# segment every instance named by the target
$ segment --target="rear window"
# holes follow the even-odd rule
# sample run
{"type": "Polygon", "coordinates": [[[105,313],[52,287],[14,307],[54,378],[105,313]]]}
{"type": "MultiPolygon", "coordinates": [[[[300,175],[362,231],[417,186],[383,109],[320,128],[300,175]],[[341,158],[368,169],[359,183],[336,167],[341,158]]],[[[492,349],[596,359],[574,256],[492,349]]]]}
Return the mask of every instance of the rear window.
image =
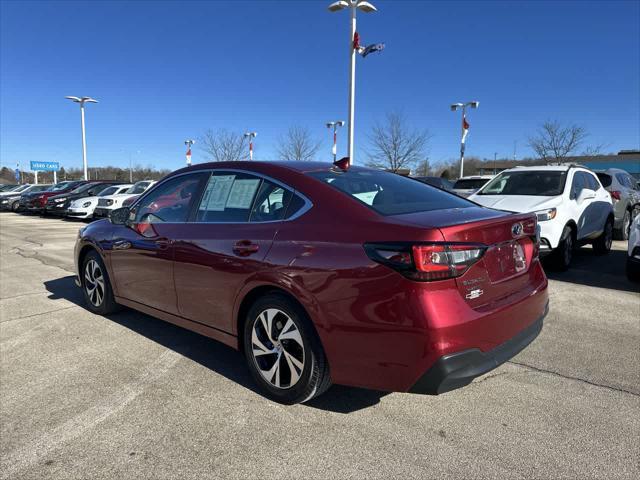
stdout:
{"type": "Polygon", "coordinates": [[[611,186],[612,182],[612,176],[606,173],[598,172],[597,175],[601,183],[604,188],[611,186]]]}
{"type": "Polygon", "coordinates": [[[312,177],[340,191],[377,212],[383,215],[397,215],[418,212],[454,208],[465,208],[474,206],[474,204],[457,196],[415,180],[392,173],[372,170],[350,170],[346,172],[324,171],[307,173],[312,177]]]}
{"type": "Polygon", "coordinates": [[[503,172],[488,183],[481,191],[477,192],[478,195],[513,195],[536,196],[556,196],[563,193],[566,177],[566,171],[540,171],[519,171],[503,172]]]}
{"type": "Polygon", "coordinates": [[[460,179],[455,182],[453,188],[461,190],[467,189],[478,189],[485,185],[490,179],[460,179]]]}

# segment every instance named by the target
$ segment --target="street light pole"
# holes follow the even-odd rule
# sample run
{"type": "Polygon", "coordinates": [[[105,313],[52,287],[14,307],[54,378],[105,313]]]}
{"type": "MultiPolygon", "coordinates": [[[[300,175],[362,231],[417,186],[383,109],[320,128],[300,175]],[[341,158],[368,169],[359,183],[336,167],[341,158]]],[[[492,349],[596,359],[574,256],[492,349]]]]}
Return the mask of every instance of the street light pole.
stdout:
{"type": "Polygon", "coordinates": [[[341,0],[331,4],[328,8],[331,12],[339,11],[350,7],[351,15],[351,27],[349,43],[350,59],[349,107],[348,122],[347,154],[349,159],[349,164],[352,164],[354,159],[354,128],[355,106],[355,87],[356,57],[357,51],[355,47],[356,33],[356,10],[359,9],[366,13],[374,12],[378,10],[369,2],[362,0],[341,0]]]}
{"type": "Polygon", "coordinates": [[[456,103],[451,105],[451,110],[454,111],[461,109],[462,111],[462,128],[461,137],[460,160],[460,173],[459,177],[462,178],[464,175],[464,165],[465,143],[466,137],[468,133],[469,125],[466,119],[466,107],[477,108],[479,107],[479,101],[472,101],[465,103],[456,103]]]}
{"type": "Polygon", "coordinates": [[[334,163],[337,159],[337,127],[343,127],[345,123],[344,121],[334,121],[330,122],[327,122],[326,125],[329,129],[333,128],[333,140],[332,151],[334,163]]]}
{"type": "Polygon", "coordinates": [[[84,97],[66,96],[66,98],[74,102],[80,104],[81,116],[82,145],[83,160],[84,179],[88,181],[88,168],[86,152],[86,146],[85,123],[85,116],[84,107],[85,103],[98,103],[97,100],[93,99],[90,97],[84,97]]]}
{"type": "Polygon", "coordinates": [[[244,132],[244,137],[248,137],[249,139],[249,160],[252,161],[253,159],[253,138],[257,137],[257,132],[246,132],[245,134],[244,132]]]}

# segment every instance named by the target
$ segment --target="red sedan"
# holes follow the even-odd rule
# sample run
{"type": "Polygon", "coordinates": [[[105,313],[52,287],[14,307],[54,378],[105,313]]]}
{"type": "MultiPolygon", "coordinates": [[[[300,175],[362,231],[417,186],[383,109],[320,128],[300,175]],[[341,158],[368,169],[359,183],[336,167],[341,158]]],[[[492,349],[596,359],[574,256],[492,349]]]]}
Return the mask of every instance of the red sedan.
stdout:
{"type": "Polygon", "coordinates": [[[306,162],[237,162],[202,164],[174,172],[136,200],[132,206],[113,211],[110,220],[95,221],[80,232],[75,251],[78,279],[90,311],[106,315],[122,304],[218,340],[243,351],[251,374],[266,396],[284,403],[304,402],[324,392],[332,383],[392,391],[438,394],[462,387],[515,355],[537,337],[548,309],[547,280],[539,262],[536,217],[528,213],[515,215],[486,208],[410,178],[362,167],[342,169],[330,164],[306,162]]]}

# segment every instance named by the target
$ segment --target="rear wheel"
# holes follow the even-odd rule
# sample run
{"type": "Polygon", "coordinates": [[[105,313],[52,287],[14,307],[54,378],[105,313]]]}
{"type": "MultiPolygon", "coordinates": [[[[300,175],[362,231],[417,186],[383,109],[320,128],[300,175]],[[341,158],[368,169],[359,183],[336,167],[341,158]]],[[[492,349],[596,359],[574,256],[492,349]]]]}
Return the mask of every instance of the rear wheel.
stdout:
{"type": "Polygon", "coordinates": [[[301,307],[284,295],[273,292],[257,300],[248,312],[244,327],[244,348],[246,360],[252,377],[266,396],[281,403],[290,404],[305,402],[322,393],[331,385],[327,361],[319,339],[308,317],[301,307]]]}
{"type": "Polygon", "coordinates": [[[574,240],[573,231],[570,226],[565,226],[558,247],[553,252],[550,258],[552,268],[556,270],[563,271],[568,270],[572,260],[574,245],[574,240]]]}
{"type": "Polygon", "coordinates": [[[101,315],[106,315],[118,311],[120,307],[115,301],[106,268],[99,254],[95,250],[91,250],[84,258],[81,274],[81,279],[84,296],[88,307],[92,312],[101,315]]]}
{"type": "Polygon", "coordinates": [[[611,218],[609,218],[606,223],[603,233],[593,242],[593,247],[595,252],[600,255],[607,254],[610,250],[612,245],[613,235],[613,222],[611,218]]]}
{"type": "Polygon", "coordinates": [[[628,240],[632,218],[631,217],[631,211],[625,209],[625,211],[620,229],[616,229],[614,232],[616,239],[621,240],[628,240]]]}

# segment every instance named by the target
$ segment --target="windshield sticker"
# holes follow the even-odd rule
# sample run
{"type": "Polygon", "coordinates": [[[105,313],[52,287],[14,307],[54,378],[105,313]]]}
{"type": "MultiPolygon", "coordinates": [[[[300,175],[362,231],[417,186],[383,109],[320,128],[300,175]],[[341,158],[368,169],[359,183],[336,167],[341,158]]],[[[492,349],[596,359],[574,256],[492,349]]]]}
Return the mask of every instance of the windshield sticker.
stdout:
{"type": "Polygon", "coordinates": [[[228,175],[224,176],[215,176],[211,177],[208,184],[202,201],[200,206],[200,210],[215,211],[224,211],[232,187],[235,179],[235,175],[228,175]]]}

